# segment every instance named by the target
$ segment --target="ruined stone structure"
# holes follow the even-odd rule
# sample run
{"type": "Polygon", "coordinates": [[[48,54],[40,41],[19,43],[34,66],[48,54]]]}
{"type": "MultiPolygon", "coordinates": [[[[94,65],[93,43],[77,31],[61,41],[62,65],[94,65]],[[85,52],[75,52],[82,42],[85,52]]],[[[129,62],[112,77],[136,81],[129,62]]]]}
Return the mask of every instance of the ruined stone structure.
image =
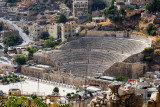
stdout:
{"type": "Polygon", "coordinates": [[[139,78],[137,77],[143,74],[143,69],[145,65],[144,65],[140,63],[130,63],[118,62],[114,64],[108,69],[104,72],[104,75],[118,76],[121,75],[131,78],[139,78]]]}
{"type": "MultiPolygon", "coordinates": [[[[138,40],[137,41],[136,35],[132,35],[134,39],[126,38],[122,38],[125,34],[125,32],[117,32],[116,36],[117,35],[121,35],[119,37],[115,38],[115,37],[93,36],[89,35],[85,37],[78,38],[74,40],[67,42],[56,48],[56,50],[43,52],[43,51],[38,52],[34,54],[34,61],[35,63],[51,65],[57,67],[57,71],[54,72],[56,73],[44,73],[46,74],[42,77],[51,80],[55,80],[59,82],[78,85],[84,83],[84,76],[94,77],[95,76],[107,75],[111,75],[115,76],[122,75],[134,78],[142,74],[143,72],[143,65],[139,63],[115,63],[117,62],[121,62],[123,61],[130,56],[134,54],[136,54],[140,52],[146,47],[150,46],[151,45],[147,43],[149,42],[145,42],[138,40]],[[80,83],[79,80],[83,80],[80,83]],[[74,78],[78,78],[77,80],[74,78]],[[70,76],[67,75],[69,74],[70,76]]],[[[93,83],[94,85],[103,84],[103,85],[99,86],[105,89],[109,82],[98,81],[96,80],[89,79],[87,80],[88,84],[92,84],[93,83]]],[[[115,32],[110,32],[113,33],[115,32]]]]}
{"type": "Polygon", "coordinates": [[[147,107],[160,107],[160,86],[159,84],[158,91],[159,92],[154,92],[152,93],[149,101],[148,100],[148,104],[147,107]]]}
{"type": "Polygon", "coordinates": [[[16,72],[16,68],[14,66],[1,63],[0,64],[0,74],[4,74],[5,75],[13,73],[11,72],[16,72]]]}
{"type": "Polygon", "coordinates": [[[56,65],[51,59],[51,57],[50,59],[47,53],[49,52],[45,51],[45,52],[40,51],[36,53],[35,52],[33,59],[34,57],[34,62],[40,64],[51,65],[52,66],[56,65]]]}
{"type": "Polygon", "coordinates": [[[143,97],[140,95],[136,95],[135,92],[135,88],[129,85],[121,85],[123,84],[116,82],[114,82],[109,85],[109,89],[106,93],[105,91],[102,96],[99,96],[94,99],[93,98],[91,102],[90,103],[90,107],[142,107],[143,103],[143,97]]]}
{"type": "Polygon", "coordinates": [[[36,77],[39,78],[37,77],[43,78],[45,73],[49,72],[50,71],[54,71],[58,69],[55,67],[53,67],[45,65],[23,65],[21,68],[21,73],[25,75],[30,76],[36,77]]]}

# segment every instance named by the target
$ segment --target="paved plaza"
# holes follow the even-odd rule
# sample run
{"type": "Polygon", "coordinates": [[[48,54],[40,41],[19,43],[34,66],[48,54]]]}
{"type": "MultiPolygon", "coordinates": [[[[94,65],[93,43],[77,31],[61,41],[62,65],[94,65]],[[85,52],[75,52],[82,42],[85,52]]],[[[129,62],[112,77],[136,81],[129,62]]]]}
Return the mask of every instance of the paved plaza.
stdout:
{"type": "MultiPolygon", "coordinates": [[[[6,93],[8,93],[9,89],[11,88],[15,88],[15,87],[20,89],[22,92],[23,93],[29,93],[31,94],[35,92],[38,92],[38,82],[33,80],[26,80],[22,82],[21,82],[4,85],[0,85],[0,90],[1,90],[6,93]]],[[[76,90],[75,89],[61,86],[51,84],[42,82],[39,82],[39,91],[40,95],[51,95],[54,87],[57,87],[55,86],[59,87],[60,95],[63,96],[64,96],[68,93],[72,93],[73,91],[75,94],[76,90]]]]}

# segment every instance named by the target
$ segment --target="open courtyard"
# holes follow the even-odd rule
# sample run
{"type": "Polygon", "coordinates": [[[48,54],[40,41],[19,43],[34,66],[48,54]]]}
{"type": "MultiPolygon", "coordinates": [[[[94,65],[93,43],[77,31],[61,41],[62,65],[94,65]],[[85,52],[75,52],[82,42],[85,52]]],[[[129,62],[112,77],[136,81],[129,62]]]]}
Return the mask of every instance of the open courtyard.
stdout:
{"type": "MultiPolygon", "coordinates": [[[[24,80],[26,81],[15,83],[13,83],[5,85],[0,85],[0,90],[4,91],[3,92],[8,94],[9,89],[12,88],[18,88],[20,89],[22,93],[26,94],[30,94],[37,93],[38,91],[38,82],[33,80],[24,80]]],[[[64,96],[68,93],[76,92],[76,90],[72,88],[65,87],[52,84],[43,82],[39,82],[39,95],[51,95],[54,88],[55,87],[59,87],[59,90],[60,96],[64,96]]]]}

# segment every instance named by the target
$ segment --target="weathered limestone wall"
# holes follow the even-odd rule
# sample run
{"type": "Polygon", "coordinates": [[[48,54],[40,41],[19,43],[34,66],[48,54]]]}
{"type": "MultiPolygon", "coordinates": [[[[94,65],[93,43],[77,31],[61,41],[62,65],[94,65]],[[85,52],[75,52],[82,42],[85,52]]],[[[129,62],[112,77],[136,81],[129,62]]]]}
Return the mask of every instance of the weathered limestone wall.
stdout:
{"type": "Polygon", "coordinates": [[[87,32],[87,36],[92,36],[107,37],[121,37],[133,39],[144,41],[145,41],[150,44],[152,43],[152,38],[147,37],[143,34],[138,34],[130,32],[124,31],[100,31],[94,30],[90,30],[88,31],[87,32]]]}
{"type": "Polygon", "coordinates": [[[160,107],[160,86],[159,84],[158,91],[159,92],[154,92],[152,93],[149,101],[148,100],[148,104],[147,107],[160,107]]]}
{"type": "Polygon", "coordinates": [[[131,63],[141,62],[142,58],[143,60],[144,54],[140,53],[136,54],[135,54],[129,57],[122,62],[131,63]]]}
{"type": "Polygon", "coordinates": [[[34,62],[38,64],[42,64],[46,65],[55,66],[56,65],[51,59],[48,55],[47,53],[43,52],[39,53],[35,53],[33,57],[34,62]]]}
{"type": "Polygon", "coordinates": [[[109,83],[110,85],[111,81],[104,81],[100,80],[96,79],[98,80],[95,79],[87,78],[87,84],[90,85],[98,86],[104,90],[105,90],[109,83]]]}
{"type": "Polygon", "coordinates": [[[46,70],[42,69],[37,69],[29,67],[28,67],[24,65],[24,66],[21,67],[21,73],[24,75],[35,77],[42,77],[45,71],[46,73],[46,70]]]}
{"type": "Polygon", "coordinates": [[[108,85],[109,86],[109,90],[105,92],[104,92],[102,96],[99,96],[94,99],[92,99],[90,103],[90,107],[142,107],[143,103],[143,99],[142,95],[136,95],[135,92],[136,91],[135,88],[129,85],[122,85],[122,83],[114,82],[108,85]]]}
{"type": "Polygon", "coordinates": [[[43,79],[45,79],[56,82],[61,83],[75,85],[80,85],[78,86],[84,85],[85,81],[85,79],[80,77],[76,77],[72,75],[64,73],[56,72],[52,72],[54,73],[46,73],[43,75],[43,79]]]}
{"type": "Polygon", "coordinates": [[[101,31],[89,30],[91,31],[87,31],[87,36],[101,36],[104,37],[102,36],[109,37],[127,37],[127,32],[115,31],[101,31]]]}
{"type": "Polygon", "coordinates": [[[1,63],[0,64],[0,74],[10,74],[8,73],[16,72],[16,68],[14,68],[14,66],[1,63]]]}
{"type": "Polygon", "coordinates": [[[114,64],[109,68],[109,69],[104,72],[104,75],[121,76],[119,75],[124,76],[126,76],[130,78],[135,78],[135,77],[140,75],[143,74],[143,69],[144,65],[138,62],[139,63],[130,63],[118,62],[114,64]]]}

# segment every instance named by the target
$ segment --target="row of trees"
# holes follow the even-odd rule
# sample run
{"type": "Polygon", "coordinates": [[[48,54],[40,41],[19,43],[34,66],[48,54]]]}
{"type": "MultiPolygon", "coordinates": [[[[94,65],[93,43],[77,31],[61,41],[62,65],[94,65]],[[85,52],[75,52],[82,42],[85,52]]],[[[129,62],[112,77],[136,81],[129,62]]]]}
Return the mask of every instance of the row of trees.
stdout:
{"type": "Polygon", "coordinates": [[[21,79],[25,77],[21,76],[20,76],[13,74],[11,75],[0,77],[0,79],[3,84],[6,83],[7,83],[7,84],[11,82],[11,83],[20,82],[21,79]]]}

